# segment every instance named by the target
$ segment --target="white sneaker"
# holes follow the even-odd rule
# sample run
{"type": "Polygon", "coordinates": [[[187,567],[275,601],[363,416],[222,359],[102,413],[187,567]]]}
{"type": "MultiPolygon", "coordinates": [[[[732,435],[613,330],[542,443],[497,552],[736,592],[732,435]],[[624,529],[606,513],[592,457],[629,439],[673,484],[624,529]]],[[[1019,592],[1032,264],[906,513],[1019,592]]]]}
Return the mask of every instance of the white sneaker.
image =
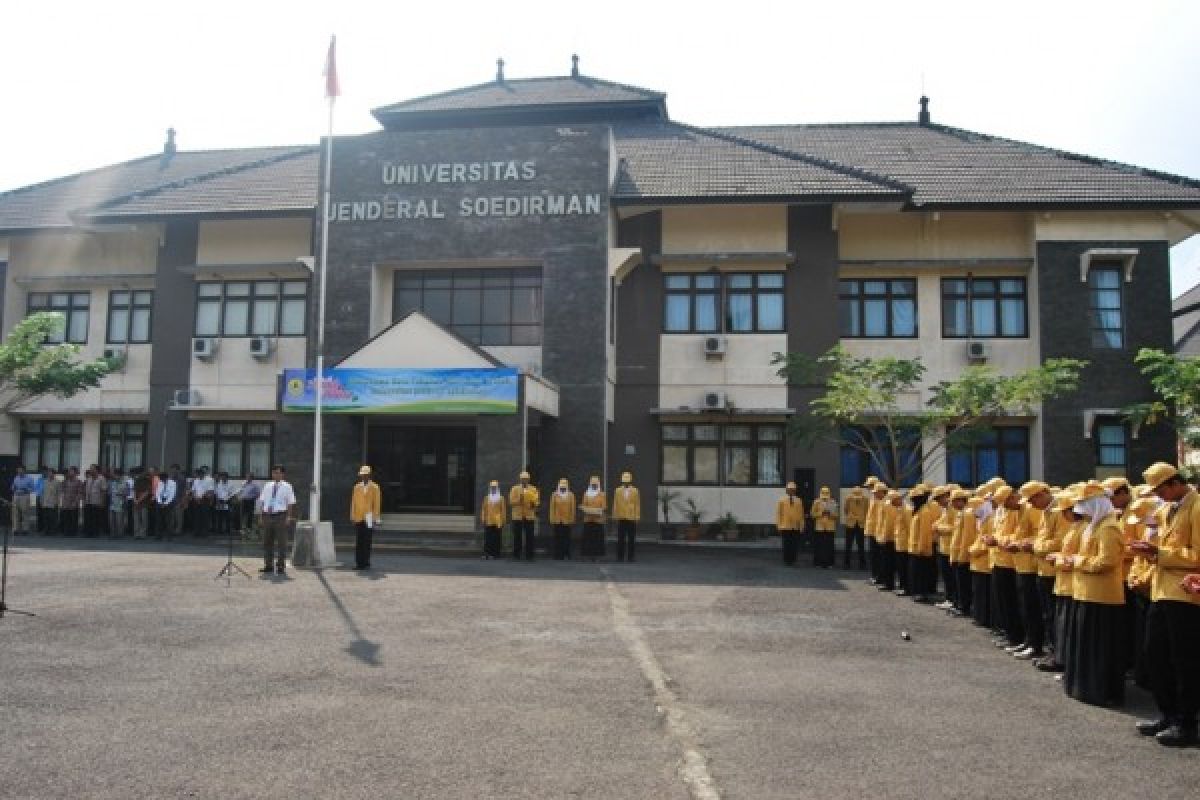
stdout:
{"type": "Polygon", "coordinates": [[[1010,645],[1005,647],[1004,650],[1009,653],[1015,653],[1023,649],[1025,649],[1025,645],[1019,644],[1017,645],[1010,645]]]}
{"type": "Polygon", "coordinates": [[[1014,657],[1021,660],[1026,660],[1032,657],[1036,651],[1031,647],[1028,647],[1013,653],[1014,657]]]}

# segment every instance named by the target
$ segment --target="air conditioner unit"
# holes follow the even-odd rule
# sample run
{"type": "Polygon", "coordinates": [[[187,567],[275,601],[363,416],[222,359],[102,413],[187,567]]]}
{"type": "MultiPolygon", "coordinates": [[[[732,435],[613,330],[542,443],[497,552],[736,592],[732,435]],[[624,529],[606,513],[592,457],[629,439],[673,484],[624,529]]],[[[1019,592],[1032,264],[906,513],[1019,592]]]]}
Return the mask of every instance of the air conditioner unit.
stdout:
{"type": "Polygon", "coordinates": [[[103,357],[106,360],[115,362],[118,370],[123,368],[126,362],[127,354],[126,348],[121,345],[109,345],[104,348],[103,357]]]}
{"type": "Polygon", "coordinates": [[[198,359],[206,361],[210,360],[214,358],[217,350],[217,341],[215,338],[203,337],[197,337],[192,339],[192,355],[198,359]]]}
{"type": "Polygon", "coordinates": [[[249,343],[250,355],[257,359],[265,359],[269,357],[274,347],[274,342],[270,337],[262,336],[250,337],[249,343]]]}
{"type": "Polygon", "coordinates": [[[174,405],[183,407],[185,406],[189,407],[200,406],[202,403],[201,395],[197,390],[191,389],[180,389],[175,391],[174,400],[174,405]]]}
{"type": "Polygon", "coordinates": [[[974,362],[983,362],[988,360],[990,353],[990,348],[988,343],[983,341],[969,341],[966,345],[967,350],[966,354],[969,361],[974,362]]]}
{"type": "Polygon", "coordinates": [[[728,406],[728,400],[726,392],[714,391],[704,393],[704,408],[707,410],[725,410],[728,406]]]}
{"type": "Polygon", "coordinates": [[[723,357],[726,351],[726,341],[724,337],[716,336],[706,336],[704,342],[704,351],[707,358],[718,358],[723,357]]]}

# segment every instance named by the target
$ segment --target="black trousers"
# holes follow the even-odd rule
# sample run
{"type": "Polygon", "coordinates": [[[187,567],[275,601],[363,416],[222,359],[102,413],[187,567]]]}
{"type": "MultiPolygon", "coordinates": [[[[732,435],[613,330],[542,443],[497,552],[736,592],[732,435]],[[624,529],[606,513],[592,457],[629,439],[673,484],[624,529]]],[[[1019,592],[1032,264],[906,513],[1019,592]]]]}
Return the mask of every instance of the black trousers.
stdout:
{"type": "Polygon", "coordinates": [[[571,530],[569,525],[565,524],[555,524],[553,527],[553,545],[552,550],[553,558],[557,560],[571,559],[571,530]]]}
{"type": "Polygon", "coordinates": [[[994,610],[995,618],[999,628],[1004,634],[1010,645],[1021,644],[1026,638],[1020,615],[1017,585],[1017,578],[1015,568],[1009,567],[995,567],[992,574],[996,603],[994,610]]]}
{"type": "Polygon", "coordinates": [[[992,575],[989,573],[971,571],[972,596],[971,613],[975,622],[982,626],[992,627],[991,588],[992,575]]]}
{"type": "Polygon", "coordinates": [[[973,600],[972,574],[968,563],[959,563],[954,565],[955,583],[956,590],[955,607],[964,615],[970,614],[973,600]]]}
{"type": "Polygon", "coordinates": [[[862,525],[846,526],[845,533],[844,566],[849,569],[851,562],[851,553],[852,549],[857,548],[858,556],[858,564],[860,569],[866,568],[867,564],[865,549],[864,534],[862,525]]]}
{"type": "MultiPolygon", "coordinates": [[[[936,556],[938,568],[945,591],[945,595],[946,599],[952,602],[956,602],[957,595],[956,574],[950,562],[949,554],[943,554],[939,552],[936,556]]],[[[936,593],[936,582],[931,592],[936,593]]]]}
{"type": "Polygon", "coordinates": [[[892,590],[895,588],[895,576],[896,552],[894,542],[885,542],[880,545],[880,583],[885,589],[892,590]]]}
{"type": "Polygon", "coordinates": [[[77,509],[70,508],[60,510],[60,522],[63,536],[74,536],[78,535],[79,513],[77,509]]]}
{"type": "Polygon", "coordinates": [[[817,567],[832,567],[835,562],[835,531],[823,532],[818,531],[813,534],[813,564],[817,567]]]}
{"type": "Polygon", "coordinates": [[[910,553],[909,558],[910,582],[910,591],[919,597],[927,597],[935,593],[937,581],[937,566],[935,557],[931,555],[927,556],[910,553]]]}
{"type": "Polygon", "coordinates": [[[216,509],[214,512],[214,533],[223,538],[227,538],[231,533],[231,517],[232,511],[228,509],[216,509]]]}
{"type": "Polygon", "coordinates": [[[636,521],[630,520],[618,520],[617,525],[617,561],[626,561],[635,561],[636,521]]]}
{"type": "Polygon", "coordinates": [[[784,564],[790,566],[794,565],[797,559],[799,548],[799,533],[796,531],[789,531],[785,530],[780,532],[782,543],[782,555],[784,564]]]}
{"type": "Polygon", "coordinates": [[[899,588],[906,593],[912,593],[909,572],[909,554],[905,551],[894,550],[894,558],[896,565],[896,571],[898,576],[899,588]]]}
{"type": "Polygon", "coordinates": [[[514,520],[512,524],[513,542],[513,557],[518,560],[523,557],[527,560],[534,560],[534,520],[514,520]]]}
{"type": "Polygon", "coordinates": [[[502,534],[500,526],[489,526],[485,528],[484,539],[484,555],[490,558],[501,558],[501,550],[502,534]]]}
{"type": "Polygon", "coordinates": [[[373,534],[373,530],[366,525],[365,521],[355,523],[356,533],[355,560],[357,568],[364,569],[369,568],[370,564],[373,534]]]}
{"type": "Polygon", "coordinates": [[[872,581],[879,582],[881,572],[880,567],[880,547],[876,538],[872,536],[867,538],[867,544],[869,567],[872,581]]]}
{"type": "Polygon", "coordinates": [[[1197,715],[1200,710],[1200,605],[1180,601],[1162,600],[1152,603],[1147,614],[1145,655],[1149,668],[1153,695],[1160,711],[1169,721],[1194,731],[1197,726],[1197,715]]]}
{"type": "Polygon", "coordinates": [[[213,508],[207,504],[197,503],[194,505],[193,522],[193,533],[198,536],[208,536],[212,531],[213,508]]]}
{"type": "Polygon", "coordinates": [[[39,508],[38,515],[39,529],[41,533],[51,536],[56,536],[60,534],[59,517],[59,509],[55,508],[39,508]]]}
{"type": "Polygon", "coordinates": [[[1039,576],[1037,580],[1038,593],[1044,636],[1044,644],[1052,650],[1055,646],[1055,617],[1056,605],[1053,590],[1056,579],[1052,576],[1039,576]]]}
{"type": "Polygon", "coordinates": [[[1032,648],[1037,653],[1042,653],[1044,645],[1045,634],[1038,580],[1038,574],[1034,573],[1018,573],[1016,577],[1018,594],[1018,603],[1021,622],[1024,632],[1023,643],[1032,648]]]}
{"type": "Polygon", "coordinates": [[[103,531],[101,520],[103,513],[102,507],[89,504],[85,504],[83,508],[83,534],[90,537],[100,535],[103,531]]]}

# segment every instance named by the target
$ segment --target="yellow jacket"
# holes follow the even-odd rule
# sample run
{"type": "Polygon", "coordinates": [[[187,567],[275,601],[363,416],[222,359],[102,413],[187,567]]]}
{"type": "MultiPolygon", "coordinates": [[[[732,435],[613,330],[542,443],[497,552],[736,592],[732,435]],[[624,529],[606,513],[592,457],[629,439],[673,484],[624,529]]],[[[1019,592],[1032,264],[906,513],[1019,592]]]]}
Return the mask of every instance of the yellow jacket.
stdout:
{"type": "Polygon", "coordinates": [[[992,535],[1000,544],[991,548],[992,568],[1014,568],[1015,565],[1012,554],[1003,549],[1001,545],[1005,544],[1007,539],[1011,534],[1019,520],[1020,511],[1007,509],[1001,506],[995,510],[993,517],[995,521],[992,528],[992,535]]]}
{"type": "MultiPolygon", "coordinates": [[[[1069,525],[1063,538],[1059,553],[1063,557],[1073,556],[1079,551],[1083,529],[1087,525],[1085,520],[1076,520],[1069,525]]],[[[1054,595],[1062,597],[1072,597],[1074,589],[1074,571],[1071,566],[1059,563],[1056,568],[1057,573],[1054,589],[1054,595]]]]}
{"type": "Polygon", "coordinates": [[[937,547],[940,554],[949,556],[957,512],[952,506],[948,505],[943,509],[934,524],[934,532],[936,536],[937,547]]]}
{"type": "MultiPolygon", "coordinates": [[[[984,537],[990,533],[994,514],[989,516],[981,525],[973,512],[968,512],[972,520],[969,524],[974,530],[967,545],[967,554],[969,559],[971,572],[990,574],[992,568],[990,548],[984,541],[984,537]]],[[[964,539],[968,538],[964,532],[964,539]]]]}
{"type": "Polygon", "coordinates": [[[1061,512],[1045,511],[1034,542],[1034,554],[1037,560],[1037,567],[1038,575],[1042,577],[1056,577],[1057,573],[1055,566],[1046,560],[1046,556],[1060,551],[1063,539],[1069,526],[1061,512]]]}
{"type": "Polygon", "coordinates": [[[1157,556],[1153,570],[1152,601],[1173,600],[1200,605],[1200,596],[1187,593],[1180,587],[1180,582],[1185,575],[1200,572],[1200,496],[1192,489],[1164,516],[1166,528],[1160,528],[1157,556]]]}
{"type": "Polygon", "coordinates": [[[554,525],[559,524],[572,525],[576,520],[576,510],[577,502],[574,493],[568,490],[564,495],[556,491],[552,493],[549,505],[549,524],[554,525]]]}
{"type": "Polygon", "coordinates": [[[352,491],[350,514],[350,520],[354,523],[362,522],[368,512],[372,514],[373,525],[378,525],[381,514],[381,491],[379,485],[373,481],[368,480],[364,490],[362,482],[356,482],[352,491]]]}
{"type": "MultiPolygon", "coordinates": [[[[1154,562],[1145,556],[1139,554],[1134,556],[1132,563],[1126,577],[1127,585],[1144,593],[1148,596],[1151,591],[1154,572],[1154,562]]],[[[1158,531],[1166,530],[1167,525],[1166,521],[1169,505],[1163,504],[1153,513],[1158,531]]],[[[1142,529],[1141,538],[1145,537],[1147,525],[1141,524],[1138,526],[1142,529]]],[[[1127,536],[1127,544],[1131,541],[1127,536]]]]}
{"type": "Polygon", "coordinates": [[[1084,561],[1075,568],[1073,596],[1076,601],[1116,605],[1124,604],[1124,590],[1122,568],[1124,545],[1123,532],[1116,518],[1110,515],[1097,524],[1094,531],[1081,536],[1078,554],[1084,561]]]}
{"type": "Polygon", "coordinates": [[[879,519],[882,507],[885,503],[872,495],[868,499],[868,507],[866,516],[864,520],[864,532],[866,536],[878,540],[879,519]]]}
{"type": "Polygon", "coordinates": [[[607,508],[606,492],[600,491],[593,496],[589,496],[585,491],[581,501],[581,506],[585,508],[599,509],[599,513],[588,513],[584,515],[584,522],[602,524],[605,519],[604,513],[607,508]]]}
{"type": "Polygon", "coordinates": [[[846,498],[843,505],[843,522],[846,527],[864,526],[869,505],[867,496],[860,492],[851,492],[846,498]]]}
{"type": "Polygon", "coordinates": [[[897,537],[909,531],[911,526],[913,515],[911,508],[906,505],[896,507],[889,504],[884,511],[884,537],[880,540],[885,543],[898,541],[897,537]]]}
{"type": "Polygon", "coordinates": [[[964,564],[969,563],[969,558],[966,553],[966,548],[963,544],[963,540],[969,521],[974,519],[974,515],[966,509],[960,510],[951,507],[947,510],[955,515],[947,554],[952,564],[964,564]]]}
{"type": "Polygon", "coordinates": [[[615,520],[640,521],[640,496],[637,488],[621,486],[615,489],[612,515],[615,520]]]}
{"type": "Polygon", "coordinates": [[[909,542],[909,552],[914,555],[924,557],[933,556],[934,526],[943,510],[938,504],[928,501],[913,516],[909,542]]]}
{"type": "Polygon", "coordinates": [[[537,488],[531,485],[523,487],[520,483],[512,487],[509,494],[509,502],[511,509],[511,517],[513,521],[534,520],[540,503],[540,496],[537,488]]]}
{"type": "Polygon", "coordinates": [[[1138,522],[1125,522],[1124,518],[1128,515],[1126,511],[1119,511],[1119,517],[1124,537],[1123,575],[1127,581],[1132,572],[1134,563],[1138,558],[1129,545],[1133,542],[1141,540],[1144,536],[1146,528],[1145,524],[1138,522]]]}
{"type": "Polygon", "coordinates": [[[482,523],[485,527],[503,527],[507,517],[507,508],[503,495],[498,495],[493,498],[490,493],[485,495],[481,504],[481,510],[480,514],[482,523]]]}
{"type": "Polygon", "coordinates": [[[814,528],[815,532],[835,532],[837,527],[838,511],[837,503],[832,499],[823,499],[819,498],[814,501],[810,516],[815,520],[814,528]]]}
{"type": "MultiPolygon", "coordinates": [[[[1015,526],[1007,541],[1009,545],[1033,546],[1043,519],[1044,512],[1031,505],[1025,505],[1017,514],[1018,518],[1015,526]]],[[[1037,574],[1037,558],[1035,553],[1023,551],[1012,554],[1015,568],[1019,574],[1037,574]]]]}
{"type": "Polygon", "coordinates": [[[798,497],[786,495],[777,501],[775,519],[775,524],[778,531],[791,533],[802,531],[805,527],[804,515],[805,516],[803,500],[798,497]]]}

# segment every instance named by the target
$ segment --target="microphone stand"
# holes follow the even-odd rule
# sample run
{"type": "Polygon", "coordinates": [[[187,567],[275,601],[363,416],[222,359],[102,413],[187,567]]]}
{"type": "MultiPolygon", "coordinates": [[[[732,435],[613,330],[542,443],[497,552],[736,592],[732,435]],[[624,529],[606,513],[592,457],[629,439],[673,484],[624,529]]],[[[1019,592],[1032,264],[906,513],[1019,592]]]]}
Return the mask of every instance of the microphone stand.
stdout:
{"type": "Polygon", "coordinates": [[[0,497],[0,505],[9,510],[9,521],[3,524],[3,536],[2,557],[0,557],[0,619],[7,613],[17,614],[31,617],[36,615],[31,612],[8,608],[6,601],[9,543],[11,531],[11,502],[0,497]]]}
{"type": "Polygon", "coordinates": [[[238,500],[245,485],[245,482],[233,495],[226,500],[226,525],[228,533],[228,557],[225,565],[213,579],[218,580],[224,577],[227,581],[227,586],[230,585],[232,577],[235,572],[250,580],[251,576],[233,560],[234,552],[234,536],[232,527],[229,523],[228,516],[230,512],[230,504],[238,500]]]}

